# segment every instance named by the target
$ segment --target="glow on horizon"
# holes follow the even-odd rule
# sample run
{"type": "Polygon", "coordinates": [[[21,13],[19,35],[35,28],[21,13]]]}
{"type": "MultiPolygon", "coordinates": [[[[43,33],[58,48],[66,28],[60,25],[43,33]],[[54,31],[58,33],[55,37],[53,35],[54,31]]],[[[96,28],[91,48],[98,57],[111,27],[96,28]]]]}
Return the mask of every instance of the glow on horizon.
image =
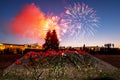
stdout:
{"type": "MultiPolygon", "coordinates": [[[[101,39],[101,36],[100,38],[96,38],[95,35],[93,38],[85,39],[81,39],[76,41],[68,39],[69,40],[65,40],[62,42],[61,40],[60,45],[61,46],[67,46],[65,47],[69,46],[76,47],[81,47],[85,44],[87,46],[100,46],[101,47],[105,45],[103,44],[111,43],[115,45],[115,47],[118,47],[116,48],[120,47],[119,40],[113,39],[115,40],[106,38],[101,39]]],[[[33,39],[25,38],[15,38],[11,36],[10,37],[13,38],[9,40],[9,37],[7,37],[3,38],[4,40],[4,42],[2,40],[0,43],[5,43],[16,44],[32,44],[37,42],[33,39]],[[8,40],[10,41],[7,41],[8,40]]],[[[45,41],[40,41],[42,42],[38,45],[42,45],[44,42],[45,41]]]]}

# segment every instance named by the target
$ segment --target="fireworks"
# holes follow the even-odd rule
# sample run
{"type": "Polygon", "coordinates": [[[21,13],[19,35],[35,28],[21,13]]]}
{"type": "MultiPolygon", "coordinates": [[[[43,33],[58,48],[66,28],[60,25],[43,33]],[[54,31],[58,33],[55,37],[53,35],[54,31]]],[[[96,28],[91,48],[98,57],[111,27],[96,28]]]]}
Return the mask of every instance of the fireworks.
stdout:
{"type": "Polygon", "coordinates": [[[78,35],[89,33],[87,34],[92,34],[93,36],[94,28],[95,27],[99,26],[97,25],[99,21],[98,22],[98,17],[96,16],[96,12],[92,9],[94,8],[89,8],[88,5],[82,4],[81,5],[78,3],[76,3],[72,6],[66,7],[66,11],[64,17],[63,18],[65,22],[69,28],[67,28],[67,31],[71,33],[71,35],[76,36],[80,36],[78,35]]]}
{"type": "Polygon", "coordinates": [[[11,24],[11,30],[13,34],[26,37],[27,38],[37,39],[34,41],[37,41],[39,44],[40,39],[43,40],[44,40],[45,37],[48,30],[53,30],[55,29],[57,33],[59,40],[66,38],[67,37],[63,35],[68,35],[75,36],[71,38],[79,37],[81,34],[90,33],[88,34],[93,34],[94,30],[94,27],[97,27],[98,21],[98,17],[96,17],[95,11],[91,8],[87,7],[89,6],[84,4],[80,5],[79,3],[76,3],[72,6],[70,6],[65,8],[66,10],[62,17],[58,16],[51,15],[47,15],[40,10],[35,4],[25,5],[27,6],[23,7],[19,14],[16,15],[13,20],[11,24]]]}
{"type": "Polygon", "coordinates": [[[17,14],[11,22],[10,28],[12,33],[12,34],[17,35],[21,37],[25,37],[28,38],[33,39],[39,43],[41,41],[39,40],[44,40],[45,37],[48,30],[53,30],[55,29],[59,38],[60,38],[60,34],[59,30],[60,31],[58,23],[59,17],[50,15],[47,15],[46,17],[45,13],[44,13],[34,4],[30,4],[25,6],[20,10],[19,14],[17,14]]]}

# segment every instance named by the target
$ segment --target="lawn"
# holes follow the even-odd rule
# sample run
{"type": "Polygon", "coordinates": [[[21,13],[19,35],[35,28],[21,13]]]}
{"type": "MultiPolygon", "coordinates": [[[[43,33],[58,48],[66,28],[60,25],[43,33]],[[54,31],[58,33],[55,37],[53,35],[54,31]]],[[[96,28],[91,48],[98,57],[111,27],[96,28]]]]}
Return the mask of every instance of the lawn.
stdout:
{"type": "Polygon", "coordinates": [[[96,55],[92,55],[94,56],[106,62],[107,62],[112,65],[120,69],[120,55],[110,55],[106,54],[108,55],[101,54],[103,55],[97,54],[96,55]]]}

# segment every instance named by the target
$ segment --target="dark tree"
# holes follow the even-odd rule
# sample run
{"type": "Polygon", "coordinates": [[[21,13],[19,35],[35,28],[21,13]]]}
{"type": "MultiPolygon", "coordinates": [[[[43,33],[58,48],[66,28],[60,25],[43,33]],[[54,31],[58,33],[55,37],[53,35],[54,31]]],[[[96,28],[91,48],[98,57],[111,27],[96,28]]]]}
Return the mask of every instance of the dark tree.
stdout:
{"type": "Polygon", "coordinates": [[[49,30],[46,35],[45,42],[43,45],[44,49],[47,50],[51,49],[58,50],[59,48],[59,41],[55,30],[52,31],[52,32],[49,30]]]}
{"type": "Polygon", "coordinates": [[[104,46],[109,49],[111,48],[112,44],[110,42],[109,44],[105,44],[104,46]]]}
{"type": "Polygon", "coordinates": [[[51,45],[52,49],[57,50],[59,49],[59,42],[56,31],[54,30],[52,31],[51,40],[51,45]]]}
{"type": "Polygon", "coordinates": [[[87,49],[86,48],[85,43],[83,46],[83,50],[87,49]]]}
{"type": "Polygon", "coordinates": [[[51,31],[49,30],[46,35],[45,42],[43,45],[44,49],[47,50],[51,48],[51,31]]]}

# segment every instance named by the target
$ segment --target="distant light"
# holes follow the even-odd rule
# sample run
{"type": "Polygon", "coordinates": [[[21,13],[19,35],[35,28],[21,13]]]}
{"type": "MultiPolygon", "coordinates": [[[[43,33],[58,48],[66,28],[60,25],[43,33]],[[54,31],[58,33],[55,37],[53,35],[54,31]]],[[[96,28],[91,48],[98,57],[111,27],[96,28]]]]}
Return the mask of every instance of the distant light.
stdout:
{"type": "Polygon", "coordinates": [[[91,48],[91,50],[94,50],[94,48],[91,48]]]}
{"type": "Polygon", "coordinates": [[[4,50],[5,48],[5,46],[4,45],[0,43],[0,50],[4,50]]]}
{"type": "Polygon", "coordinates": [[[1,42],[0,45],[3,45],[1,42]]]}
{"type": "Polygon", "coordinates": [[[37,46],[36,48],[38,49],[40,47],[37,46]]]}
{"type": "Polygon", "coordinates": [[[118,47],[119,48],[120,50],[120,47],[118,47]]]}
{"type": "Polygon", "coordinates": [[[0,50],[4,50],[5,48],[3,45],[1,48],[0,46],[0,50]]]}
{"type": "Polygon", "coordinates": [[[10,45],[10,47],[13,47],[13,45],[10,45]]]}

